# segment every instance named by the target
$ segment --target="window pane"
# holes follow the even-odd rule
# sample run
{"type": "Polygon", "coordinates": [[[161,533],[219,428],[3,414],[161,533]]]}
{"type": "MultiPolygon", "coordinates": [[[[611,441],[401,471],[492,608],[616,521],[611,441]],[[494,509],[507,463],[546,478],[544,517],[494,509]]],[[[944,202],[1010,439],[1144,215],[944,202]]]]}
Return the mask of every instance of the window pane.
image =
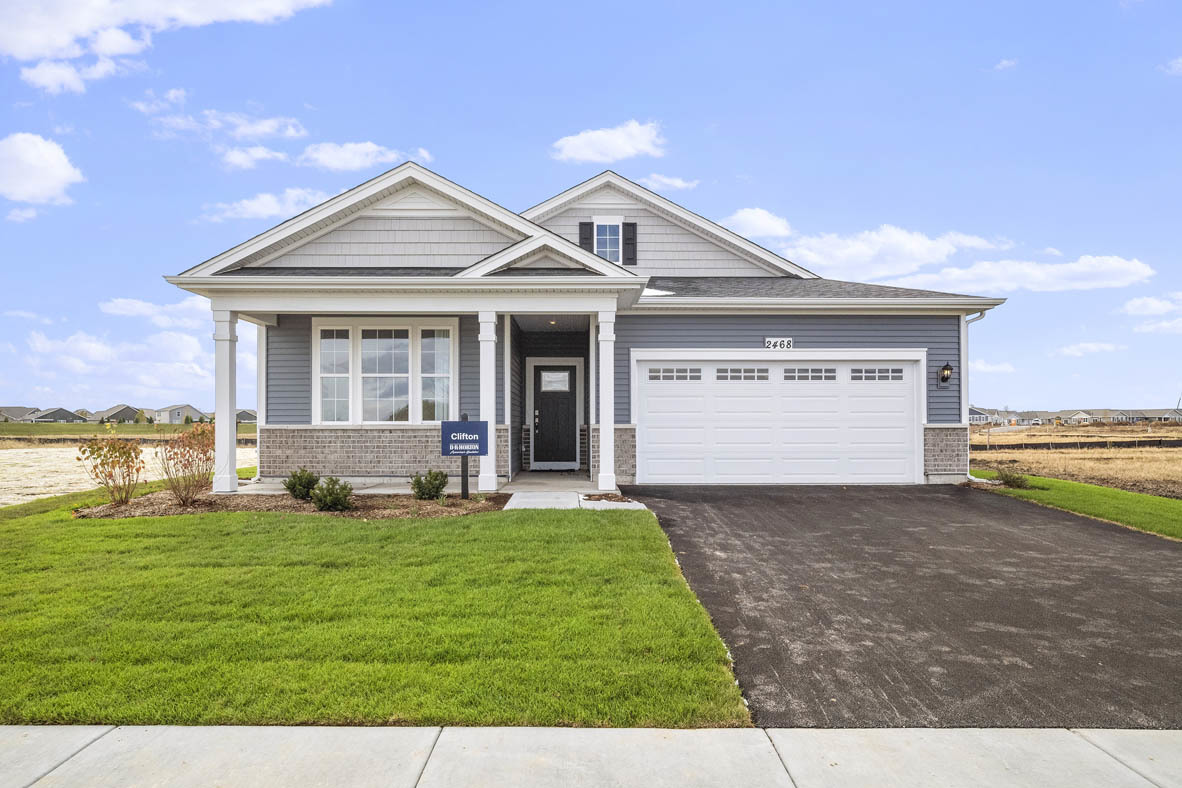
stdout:
{"type": "Polygon", "coordinates": [[[427,421],[441,421],[449,418],[450,382],[448,378],[442,377],[423,377],[422,382],[422,420],[427,421]]]}
{"type": "Polygon", "coordinates": [[[426,375],[440,374],[445,375],[450,373],[450,331],[446,329],[424,329],[421,333],[421,374],[426,375]]]}
{"type": "Polygon", "coordinates": [[[402,377],[382,376],[382,377],[362,377],[363,409],[363,420],[369,422],[409,421],[408,378],[402,377]]]}
{"type": "Polygon", "coordinates": [[[620,262],[620,226],[613,224],[601,224],[596,226],[596,243],[595,248],[598,255],[612,262],[620,262]]]}
{"type": "Polygon", "coordinates": [[[363,329],[362,334],[362,374],[409,374],[409,331],[390,329],[363,329]]]}
{"type": "Polygon", "coordinates": [[[325,374],[349,374],[349,331],[345,329],[321,329],[320,334],[320,373],[325,374]]]}
{"type": "Polygon", "coordinates": [[[320,382],[321,386],[321,420],[326,422],[335,421],[349,421],[349,379],[345,377],[322,377],[320,382]]]}

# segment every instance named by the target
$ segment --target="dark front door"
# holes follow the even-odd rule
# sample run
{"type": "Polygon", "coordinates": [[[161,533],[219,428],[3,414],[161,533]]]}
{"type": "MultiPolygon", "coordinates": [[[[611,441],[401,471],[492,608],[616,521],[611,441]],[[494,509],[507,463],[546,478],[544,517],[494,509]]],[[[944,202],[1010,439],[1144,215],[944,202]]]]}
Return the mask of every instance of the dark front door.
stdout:
{"type": "Polygon", "coordinates": [[[541,469],[577,468],[576,379],[575,366],[556,365],[534,367],[533,396],[534,413],[533,456],[533,467],[541,469]]]}

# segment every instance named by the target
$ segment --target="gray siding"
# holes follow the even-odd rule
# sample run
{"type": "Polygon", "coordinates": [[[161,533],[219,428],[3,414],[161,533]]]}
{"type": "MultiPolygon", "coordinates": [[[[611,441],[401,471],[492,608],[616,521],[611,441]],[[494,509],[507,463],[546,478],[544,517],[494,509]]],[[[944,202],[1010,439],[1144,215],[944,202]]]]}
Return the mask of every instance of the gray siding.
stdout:
{"type": "Polygon", "coordinates": [[[630,423],[630,352],[632,348],[762,348],[765,336],[792,336],[796,348],[928,348],[927,393],[928,423],[960,423],[960,409],[959,316],[729,315],[725,316],[661,315],[619,315],[616,324],[615,382],[616,424],[630,423]],[[937,387],[936,371],[950,361],[955,371],[947,387],[937,387]]]}
{"type": "Polygon", "coordinates": [[[465,267],[507,247],[513,242],[510,238],[468,217],[423,217],[419,218],[362,216],[292,250],[267,263],[265,267],[372,267],[376,266],[465,267]]]}
{"type": "Polygon", "coordinates": [[[629,268],[641,275],[688,276],[769,276],[773,274],[730,251],[698,235],[636,203],[622,193],[619,199],[628,201],[628,208],[593,204],[577,204],[541,222],[543,226],[577,244],[579,222],[592,220],[595,215],[622,215],[624,222],[637,222],[637,266],[629,268]]]}
{"type": "Polygon", "coordinates": [[[266,419],[268,424],[311,424],[312,393],[311,388],[311,317],[285,315],[279,317],[277,326],[268,327],[266,333],[266,419]]]}

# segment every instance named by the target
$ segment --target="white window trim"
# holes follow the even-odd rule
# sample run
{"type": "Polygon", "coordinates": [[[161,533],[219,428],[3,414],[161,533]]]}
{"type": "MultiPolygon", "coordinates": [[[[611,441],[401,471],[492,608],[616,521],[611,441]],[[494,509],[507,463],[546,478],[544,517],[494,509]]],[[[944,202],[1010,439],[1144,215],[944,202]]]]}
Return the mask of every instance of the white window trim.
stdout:
{"type": "Polygon", "coordinates": [[[598,247],[598,238],[597,227],[601,225],[614,225],[618,227],[619,250],[619,260],[611,261],[606,258],[602,258],[613,264],[623,266],[623,228],[624,216],[592,216],[592,222],[593,226],[592,231],[593,249],[593,253],[599,256],[598,247]]]}
{"type": "Polygon", "coordinates": [[[380,426],[397,427],[411,425],[437,425],[440,421],[426,421],[421,419],[421,330],[426,329],[446,329],[450,331],[451,361],[449,388],[449,410],[453,418],[457,418],[458,408],[460,371],[458,318],[407,318],[393,316],[381,318],[313,318],[312,323],[312,361],[311,365],[312,393],[312,425],[339,426],[380,426]],[[362,421],[361,329],[373,329],[409,330],[410,344],[410,418],[409,422],[389,421],[362,421]],[[350,333],[350,385],[349,420],[345,422],[330,422],[321,420],[320,373],[320,340],[319,333],[321,329],[348,329],[350,333]]]}

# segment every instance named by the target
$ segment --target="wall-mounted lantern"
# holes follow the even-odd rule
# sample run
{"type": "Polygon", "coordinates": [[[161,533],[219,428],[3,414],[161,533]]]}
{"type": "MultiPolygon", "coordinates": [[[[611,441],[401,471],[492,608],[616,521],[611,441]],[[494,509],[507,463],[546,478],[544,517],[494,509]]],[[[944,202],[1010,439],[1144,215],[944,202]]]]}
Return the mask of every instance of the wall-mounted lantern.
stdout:
{"type": "Polygon", "coordinates": [[[953,368],[950,363],[946,362],[939,370],[939,382],[942,384],[948,384],[953,373],[953,368]]]}

